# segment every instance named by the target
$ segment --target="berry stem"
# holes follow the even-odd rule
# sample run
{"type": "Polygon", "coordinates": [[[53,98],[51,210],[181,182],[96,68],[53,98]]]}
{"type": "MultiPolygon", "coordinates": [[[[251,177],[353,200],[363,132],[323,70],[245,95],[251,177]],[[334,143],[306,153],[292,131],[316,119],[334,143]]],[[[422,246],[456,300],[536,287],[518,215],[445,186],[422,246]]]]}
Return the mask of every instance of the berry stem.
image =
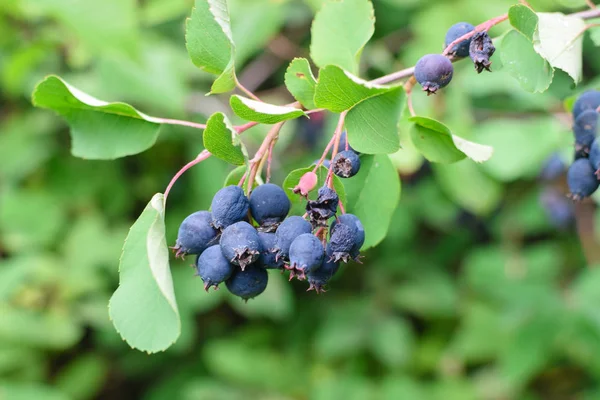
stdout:
{"type": "Polygon", "coordinates": [[[262,143],[260,147],[253,158],[250,162],[250,170],[248,180],[248,194],[250,194],[261,161],[268,151],[270,147],[272,142],[277,140],[278,134],[285,121],[277,123],[273,126],[266,136],[262,143]]]}
{"type": "Polygon", "coordinates": [[[271,174],[271,169],[273,150],[277,139],[276,139],[271,142],[271,143],[269,147],[268,154],[267,165],[267,169],[266,182],[268,183],[270,182],[271,174]]]}
{"type": "Polygon", "coordinates": [[[314,168],[312,172],[315,173],[322,164],[324,161],[329,151],[330,150],[334,143],[335,138],[335,134],[334,134],[324,150],[322,155],[321,157],[314,168]]]}
{"type": "Polygon", "coordinates": [[[175,174],[169,183],[164,193],[164,204],[166,205],[167,198],[171,189],[180,176],[189,169],[195,165],[205,160],[211,156],[211,154],[208,150],[203,150],[196,158],[185,165],[175,174]]]}
{"type": "Polygon", "coordinates": [[[235,76],[235,82],[238,89],[239,89],[248,96],[253,99],[257,101],[261,101],[253,92],[248,89],[238,80],[237,76],[235,76]]]}
{"type": "Polygon", "coordinates": [[[331,157],[331,161],[329,169],[326,180],[326,184],[328,187],[333,189],[333,182],[332,178],[333,174],[333,168],[334,164],[333,161],[338,152],[341,135],[343,128],[346,115],[348,111],[343,111],[345,112],[340,113],[339,119],[334,133],[332,154],[331,157]]]}
{"type": "Polygon", "coordinates": [[[479,32],[486,32],[494,26],[508,19],[508,14],[503,14],[503,15],[493,18],[478,25],[471,31],[458,38],[449,44],[444,50],[442,54],[448,56],[452,48],[457,44],[465,40],[470,38],[479,32]]]}
{"type": "Polygon", "coordinates": [[[412,99],[412,90],[415,84],[416,84],[416,80],[414,76],[412,76],[404,85],[404,89],[406,93],[407,97],[407,105],[411,116],[415,116],[416,114],[414,110],[412,99]]]}
{"type": "Polygon", "coordinates": [[[338,199],[338,205],[342,214],[346,214],[345,208],[342,201],[340,200],[342,199],[338,199]]]}

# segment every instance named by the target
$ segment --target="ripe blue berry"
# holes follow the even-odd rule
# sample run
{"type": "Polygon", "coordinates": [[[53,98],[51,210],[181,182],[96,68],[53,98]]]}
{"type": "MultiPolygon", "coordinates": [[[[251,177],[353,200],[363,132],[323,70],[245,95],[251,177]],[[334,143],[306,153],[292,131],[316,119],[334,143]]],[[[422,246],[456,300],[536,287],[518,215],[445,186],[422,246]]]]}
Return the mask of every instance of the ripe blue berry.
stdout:
{"type": "Polygon", "coordinates": [[[540,179],[547,181],[552,181],[557,179],[566,171],[566,166],[564,161],[559,153],[553,153],[545,162],[542,169],[540,173],[540,179]]]}
{"type": "Polygon", "coordinates": [[[357,230],[354,226],[343,224],[338,224],[332,232],[329,245],[331,248],[333,259],[336,262],[341,260],[347,263],[351,255],[351,253],[355,246],[357,241],[357,230]]]}
{"type": "Polygon", "coordinates": [[[334,158],[332,167],[333,173],[340,177],[344,178],[348,178],[354,176],[359,171],[360,167],[360,159],[358,155],[353,151],[349,150],[345,150],[338,153],[334,158]]]}
{"type": "Polygon", "coordinates": [[[339,201],[337,193],[332,189],[326,186],[322,186],[318,191],[318,196],[316,200],[307,200],[306,210],[313,227],[323,226],[327,226],[327,220],[336,214],[339,201]]]}
{"type": "Polygon", "coordinates": [[[218,191],[213,198],[211,206],[213,226],[216,228],[221,229],[225,228],[234,223],[244,220],[247,216],[249,208],[249,202],[243,191],[240,187],[233,185],[222,188],[218,191]]]}
{"type": "Polygon", "coordinates": [[[594,110],[586,110],[581,112],[574,122],[573,131],[575,138],[575,142],[576,158],[585,157],[589,154],[590,147],[596,136],[598,120],[598,113],[594,110]]]}
{"type": "Polygon", "coordinates": [[[481,73],[484,69],[491,72],[490,68],[491,64],[490,58],[495,53],[495,47],[490,37],[487,32],[478,32],[472,37],[469,49],[469,53],[470,57],[474,63],[477,73],[481,73]]]}
{"type": "Polygon", "coordinates": [[[359,218],[352,214],[343,214],[333,221],[330,227],[330,231],[333,236],[335,231],[338,224],[342,224],[347,225],[352,228],[353,227],[356,229],[355,234],[355,242],[353,247],[350,252],[350,256],[357,262],[360,254],[360,249],[363,245],[365,241],[365,233],[364,228],[359,218]]]}
{"type": "Polygon", "coordinates": [[[251,193],[249,201],[251,214],[255,221],[266,231],[274,231],[278,225],[288,214],[291,204],[284,190],[275,184],[267,183],[256,187],[251,193]]]}
{"type": "Polygon", "coordinates": [[[212,227],[212,217],[210,212],[206,211],[198,211],[186,217],[179,227],[178,235],[174,249],[176,257],[183,256],[187,254],[199,254],[212,244],[216,242],[218,231],[212,227]]]}
{"type": "Polygon", "coordinates": [[[312,231],[312,227],[310,223],[301,217],[297,216],[292,216],[287,218],[280,224],[275,233],[276,240],[272,251],[276,254],[276,260],[280,259],[287,260],[289,256],[289,250],[292,243],[298,236],[305,233],[309,233],[312,231]]]}
{"type": "Polygon", "coordinates": [[[236,296],[240,297],[246,301],[259,295],[266,289],[268,282],[268,272],[264,269],[252,265],[244,270],[236,270],[229,279],[225,281],[226,286],[229,291],[236,296]]]}
{"type": "Polygon", "coordinates": [[[583,112],[587,110],[596,110],[600,105],[600,91],[596,90],[588,90],[580,95],[575,102],[572,110],[573,118],[575,119],[583,112]]]}
{"type": "Polygon", "coordinates": [[[204,288],[207,292],[212,285],[217,289],[219,284],[229,278],[232,274],[234,269],[230,262],[223,256],[221,249],[219,245],[213,245],[202,252],[202,254],[196,259],[196,266],[198,274],[204,283],[204,288]]]}
{"type": "Polygon", "coordinates": [[[573,200],[577,201],[589,196],[595,192],[599,185],[599,182],[594,173],[595,172],[589,160],[585,158],[581,158],[574,161],[569,168],[567,175],[567,182],[571,193],[570,196],[573,200]]]}
{"type": "Polygon", "coordinates": [[[429,54],[422,57],[415,66],[414,75],[416,79],[428,95],[435,93],[440,89],[448,85],[452,79],[453,73],[453,68],[452,64],[448,58],[439,54],[429,54]]]}
{"type": "Polygon", "coordinates": [[[540,195],[540,202],[549,220],[556,228],[565,229],[571,225],[574,219],[574,208],[572,202],[568,199],[558,190],[548,186],[540,195]]]}
{"type": "Polygon", "coordinates": [[[289,251],[290,267],[290,280],[296,275],[300,281],[306,279],[306,274],[319,268],[324,258],[324,247],[320,240],[314,235],[310,233],[305,233],[295,238],[290,247],[289,251]]]}
{"type": "Polygon", "coordinates": [[[333,260],[333,253],[329,244],[326,248],[326,252],[324,258],[320,267],[313,271],[307,273],[307,279],[309,283],[309,287],[307,291],[314,290],[318,293],[325,292],[324,287],[333,276],[339,269],[340,263],[333,260]]]}
{"type": "MultiPolygon", "coordinates": [[[[450,27],[447,32],[445,38],[445,48],[450,45],[453,41],[474,30],[475,28],[474,26],[466,22],[459,22],[450,27]]],[[[451,54],[458,57],[465,57],[469,56],[469,46],[471,42],[471,39],[466,39],[454,45],[450,51],[450,55],[451,54]]]]}
{"type": "Polygon", "coordinates": [[[251,225],[244,221],[240,221],[228,226],[222,233],[220,241],[220,246],[224,256],[232,263],[239,266],[243,270],[250,264],[257,260],[262,249],[259,236],[257,230],[251,225]]]}
{"type": "Polygon", "coordinates": [[[255,263],[255,265],[266,269],[279,269],[283,267],[284,263],[282,259],[277,260],[276,255],[272,250],[275,246],[276,236],[275,238],[275,233],[258,232],[261,243],[262,250],[261,251],[258,259],[255,263]]]}
{"type": "Polygon", "coordinates": [[[600,141],[599,139],[595,139],[592,143],[590,149],[589,160],[596,176],[600,179],[600,141]]]}

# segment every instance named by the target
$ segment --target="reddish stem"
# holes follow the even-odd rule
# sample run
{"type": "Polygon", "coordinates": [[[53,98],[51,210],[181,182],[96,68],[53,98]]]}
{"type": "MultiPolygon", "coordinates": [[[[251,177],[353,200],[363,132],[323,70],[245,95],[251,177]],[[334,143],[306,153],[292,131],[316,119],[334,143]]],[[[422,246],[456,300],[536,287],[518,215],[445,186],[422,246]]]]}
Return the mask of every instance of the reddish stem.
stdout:
{"type": "Polygon", "coordinates": [[[340,114],[334,135],[332,155],[331,156],[331,161],[328,173],[326,180],[326,185],[331,188],[333,188],[332,182],[333,168],[333,161],[338,152],[340,139],[344,124],[344,121],[348,111],[345,111],[340,114]]]}
{"type": "Polygon", "coordinates": [[[159,118],[153,118],[158,122],[164,124],[174,125],[178,125],[190,127],[198,129],[206,129],[206,125],[204,124],[196,123],[189,121],[173,119],[159,118]]]}
{"type": "Polygon", "coordinates": [[[266,182],[268,183],[270,182],[271,174],[271,170],[272,158],[273,150],[276,142],[276,138],[274,141],[273,139],[269,147],[268,154],[267,167],[267,171],[266,182]]]}
{"type": "Polygon", "coordinates": [[[211,153],[204,149],[196,158],[185,165],[175,174],[169,183],[164,193],[164,202],[165,204],[170,191],[174,184],[182,174],[195,165],[205,160],[211,156],[211,153]]]}
{"type": "Polygon", "coordinates": [[[324,161],[329,151],[333,145],[334,144],[335,136],[335,132],[330,141],[327,145],[321,157],[314,168],[312,172],[315,173],[322,164],[324,161]]]}

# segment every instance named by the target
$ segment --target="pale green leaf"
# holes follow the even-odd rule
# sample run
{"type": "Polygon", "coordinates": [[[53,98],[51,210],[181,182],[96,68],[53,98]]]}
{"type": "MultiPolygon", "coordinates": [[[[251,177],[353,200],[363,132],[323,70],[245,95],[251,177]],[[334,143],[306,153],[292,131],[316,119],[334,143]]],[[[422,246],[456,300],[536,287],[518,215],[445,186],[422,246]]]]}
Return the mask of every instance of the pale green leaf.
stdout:
{"type": "Polygon", "coordinates": [[[48,76],[37,85],[33,93],[32,101],[35,106],[54,110],[66,120],[71,128],[72,150],[73,155],[84,158],[93,159],[112,159],[139,153],[151,147],[156,141],[160,126],[160,120],[142,113],[126,103],[109,103],[97,99],[73,87],[57,76],[48,76]]]}
{"type": "Polygon", "coordinates": [[[531,41],[533,40],[533,37],[538,25],[538,18],[535,12],[530,8],[522,4],[518,4],[511,7],[508,12],[509,20],[511,24],[515,29],[521,33],[531,41]]]}
{"type": "Polygon", "coordinates": [[[250,99],[237,95],[233,95],[230,99],[230,104],[235,114],[241,118],[246,120],[259,122],[265,124],[273,124],[306,115],[303,111],[297,108],[288,106],[278,106],[250,99]]]}
{"type": "Polygon", "coordinates": [[[289,65],[285,74],[285,83],[288,90],[294,97],[298,101],[307,109],[312,109],[316,108],[314,101],[315,89],[317,83],[315,78],[312,73],[309,63],[305,58],[295,58],[289,65]]]}
{"type": "Polygon", "coordinates": [[[245,163],[245,160],[236,131],[231,123],[223,113],[217,112],[211,116],[207,122],[205,130],[203,134],[203,139],[204,147],[216,157],[235,165],[241,165],[245,163]]]}
{"type": "Polygon", "coordinates": [[[407,365],[411,358],[414,342],[414,336],[410,326],[406,321],[401,318],[392,316],[388,316],[377,321],[372,325],[369,332],[370,336],[370,344],[374,355],[384,364],[391,368],[400,367],[407,365]]]}
{"type": "Polygon", "coordinates": [[[313,20],[311,31],[311,42],[310,51],[312,60],[321,67],[331,64],[336,65],[357,75],[361,52],[373,34],[375,17],[373,7],[369,0],[342,0],[340,1],[329,1],[324,4],[313,20]]]}
{"type": "Polygon", "coordinates": [[[109,315],[116,329],[127,343],[132,347],[150,353],[165,350],[177,340],[181,332],[179,313],[174,294],[172,278],[169,266],[169,256],[165,236],[164,213],[164,196],[159,193],[154,195],[138,219],[131,228],[124,245],[119,268],[120,279],[119,286],[110,299],[109,308],[109,315]]]}

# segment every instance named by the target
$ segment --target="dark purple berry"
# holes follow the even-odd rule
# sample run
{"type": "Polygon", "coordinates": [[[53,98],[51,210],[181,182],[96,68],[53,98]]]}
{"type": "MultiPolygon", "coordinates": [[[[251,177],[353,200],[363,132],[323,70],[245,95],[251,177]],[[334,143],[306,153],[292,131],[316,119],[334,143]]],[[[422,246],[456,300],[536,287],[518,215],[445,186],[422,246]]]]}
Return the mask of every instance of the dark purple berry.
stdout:
{"type": "Polygon", "coordinates": [[[249,202],[243,191],[240,187],[233,185],[222,188],[218,191],[213,198],[211,206],[213,226],[216,228],[221,229],[228,227],[228,226],[237,222],[242,221],[246,218],[249,208],[249,202]]]}
{"type": "Polygon", "coordinates": [[[554,153],[549,157],[548,157],[544,163],[542,170],[539,176],[542,180],[547,181],[553,181],[559,178],[566,170],[566,165],[559,153],[554,153]]]}
{"type": "Polygon", "coordinates": [[[327,226],[327,220],[336,214],[339,201],[337,193],[332,189],[326,186],[322,186],[318,191],[318,196],[316,200],[307,200],[306,210],[313,227],[323,226],[327,226]]]}
{"type": "Polygon", "coordinates": [[[219,284],[229,278],[232,274],[234,269],[232,265],[223,255],[219,245],[213,245],[202,252],[202,254],[196,259],[196,266],[198,274],[204,283],[204,288],[207,292],[212,285],[217,289],[219,284]]]}
{"type": "Polygon", "coordinates": [[[268,274],[265,269],[250,265],[244,270],[235,270],[232,275],[225,283],[228,290],[234,295],[240,297],[246,301],[259,295],[266,289],[268,282],[268,274]]]}
{"type": "Polygon", "coordinates": [[[565,229],[569,227],[574,220],[574,208],[572,202],[568,199],[558,190],[548,186],[540,195],[540,203],[552,225],[559,229],[565,229]]]}
{"type": "Polygon", "coordinates": [[[593,194],[598,187],[600,182],[596,177],[594,169],[588,159],[584,158],[581,158],[574,161],[569,168],[567,174],[567,181],[570,191],[570,197],[576,201],[580,200],[593,194]]]}
{"type": "Polygon", "coordinates": [[[452,79],[453,73],[453,68],[452,64],[448,58],[439,54],[429,54],[422,57],[415,66],[414,75],[416,79],[428,95],[435,93],[440,89],[448,85],[452,79]]]}
{"type": "Polygon", "coordinates": [[[573,117],[575,119],[583,112],[587,110],[597,110],[598,107],[600,107],[600,91],[596,90],[588,90],[581,94],[574,103],[572,111],[573,117]]]}
{"type": "Polygon", "coordinates": [[[333,221],[330,228],[332,236],[335,231],[338,224],[342,224],[347,225],[352,228],[353,227],[356,229],[354,246],[350,252],[350,256],[356,261],[359,261],[358,257],[360,256],[360,250],[363,245],[365,241],[365,233],[364,228],[359,218],[352,214],[343,214],[333,221]]]}
{"type": "Polygon", "coordinates": [[[304,280],[307,274],[319,268],[324,258],[324,247],[320,240],[314,235],[310,233],[305,233],[295,238],[290,247],[289,252],[290,265],[288,269],[290,269],[290,281],[295,275],[300,280],[304,280]]]}
{"type": "Polygon", "coordinates": [[[223,232],[220,241],[220,246],[224,256],[232,263],[239,266],[243,270],[250,264],[257,260],[262,249],[259,236],[257,230],[251,225],[245,221],[241,221],[228,226],[223,232]]]}
{"type": "Polygon", "coordinates": [[[289,250],[292,243],[299,235],[312,232],[312,228],[311,224],[300,216],[292,216],[287,218],[280,224],[275,233],[275,244],[272,250],[276,255],[277,260],[281,259],[285,260],[289,260],[289,250]]]}
{"type": "Polygon", "coordinates": [[[481,73],[484,69],[491,72],[490,68],[491,64],[490,57],[495,53],[495,48],[491,39],[487,32],[478,32],[472,37],[469,49],[469,53],[470,57],[474,63],[477,73],[481,73]]]}
{"type": "Polygon", "coordinates": [[[330,239],[329,246],[331,247],[332,255],[334,261],[342,261],[346,262],[350,259],[352,250],[354,249],[357,241],[357,229],[352,226],[344,224],[338,224],[332,232],[330,239]]]}
{"type": "Polygon", "coordinates": [[[330,245],[327,245],[325,254],[324,258],[320,267],[313,271],[307,273],[307,279],[309,283],[309,287],[307,291],[314,290],[318,293],[325,292],[324,287],[333,276],[339,269],[340,263],[333,260],[333,254],[330,245]]]}
{"type": "Polygon", "coordinates": [[[360,167],[360,157],[353,151],[349,150],[347,151],[341,151],[334,157],[332,166],[333,172],[336,175],[343,178],[348,178],[354,176],[359,171],[360,167]]]}
{"type": "MultiPolygon", "coordinates": [[[[475,28],[474,26],[466,22],[459,22],[450,27],[447,32],[445,38],[445,42],[444,49],[457,39],[474,30],[475,28]]],[[[465,57],[469,56],[469,46],[471,42],[471,39],[466,39],[454,45],[449,53],[457,57],[465,57]]]]}
{"type": "Polygon", "coordinates": [[[274,232],[279,224],[287,215],[290,209],[291,204],[284,190],[275,184],[267,183],[256,187],[252,192],[249,199],[251,215],[257,223],[261,226],[262,230],[269,232],[274,232]]]}
{"type": "Polygon", "coordinates": [[[591,164],[595,174],[598,179],[600,179],[600,141],[599,139],[595,139],[592,143],[590,149],[589,160],[591,164]]]}
{"type": "Polygon", "coordinates": [[[206,211],[198,211],[186,217],[179,227],[178,235],[175,246],[173,248],[176,253],[176,257],[183,256],[187,254],[200,254],[212,244],[216,242],[218,231],[213,228],[212,223],[212,217],[210,212],[206,211]]]}
{"type": "Polygon", "coordinates": [[[278,269],[282,268],[284,264],[283,259],[276,260],[276,254],[272,250],[275,246],[276,236],[275,238],[275,233],[258,232],[261,243],[262,250],[261,251],[258,259],[255,263],[255,265],[266,269],[278,269]]]}
{"type": "Polygon", "coordinates": [[[592,143],[596,137],[598,118],[598,113],[594,110],[585,110],[574,120],[573,131],[575,138],[575,144],[576,158],[587,157],[592,143]]]}

